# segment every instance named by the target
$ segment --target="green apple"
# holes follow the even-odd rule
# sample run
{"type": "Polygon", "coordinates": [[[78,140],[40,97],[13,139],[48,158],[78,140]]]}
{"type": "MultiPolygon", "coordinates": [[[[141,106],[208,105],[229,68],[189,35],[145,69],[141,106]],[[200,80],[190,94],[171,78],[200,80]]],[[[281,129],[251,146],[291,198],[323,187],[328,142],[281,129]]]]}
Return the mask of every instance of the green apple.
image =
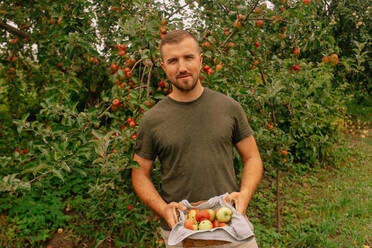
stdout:
{"type": "Polygon", "coordinates": [[[209,230],[213,228],[213,225],[211,221],[206,219],[202,220],[199,224],[198,229],[201,230],[209,230]]]}
{"type": "Polygon", "coordinates": [[[232,210],[230,208],[226,207],[221,207],[216,210],[216,219],[220,222],[225,223],[230,221],[232,217],[232,210]]]}

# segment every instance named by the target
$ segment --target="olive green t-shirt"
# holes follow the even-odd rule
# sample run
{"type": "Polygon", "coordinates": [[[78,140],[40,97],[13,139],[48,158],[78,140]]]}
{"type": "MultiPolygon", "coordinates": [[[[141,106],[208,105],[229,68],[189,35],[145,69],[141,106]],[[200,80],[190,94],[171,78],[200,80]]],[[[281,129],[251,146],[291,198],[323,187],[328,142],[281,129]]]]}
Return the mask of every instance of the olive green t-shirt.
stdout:
{"type": "MultiPolygon", "coordinates": [[[[161,164],[161,195],[166,202],[179,201],[186,199],[190,202],[196,202],[229,192],[239,191],[233,163],[233,148],[236,143],[253,134],[252,130],[248,123],[246,115],[240,104],[232,98],[204,87],[203,93],[196,100],[189,102],[178,102],[167,96],[152,108],[146,112],[142,118],[137,135],[137,141],[135,147],[135,153],[140,156],[154,161],[158,157],[161,164]]],[[[170,229],[163,219],[161,225],[165,229],[170,229]]]]}

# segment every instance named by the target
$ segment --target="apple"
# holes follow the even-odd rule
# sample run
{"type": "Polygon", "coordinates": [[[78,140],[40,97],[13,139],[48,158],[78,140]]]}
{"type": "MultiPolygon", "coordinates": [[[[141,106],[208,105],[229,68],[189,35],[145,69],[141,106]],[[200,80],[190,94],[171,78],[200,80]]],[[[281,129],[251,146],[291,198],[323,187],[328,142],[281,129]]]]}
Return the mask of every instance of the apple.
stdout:
{"type": "Polygon", "coordinates": [[[338,64],[338,55],[336,54],[331,54],[329,58],[329,61],[335,65],[338,64]]]}
{"type": "Polygon", "coordinates": [[[198,226],[198,230],[209,230],[213,228],[213,225],[211,221],[206,219],[205,219],[201,221],[198,226]]]}
{"type": "Polygon", "coordinates": [[[121,103],[119,99],[115,99],[112,101],[112,105],[117,106],[121,104],[119,103],[121,103]]]}
{"type": "Polygon", "coordinates": [[[217,64],[216,67],[216,71],[218,71],[222,69],[223,68],[222,64],[217,64]]]}
{"type": "Polygon", "coordinates": [[[258,14],[262,13],[262,10],[257,7],[254,9],[254,12],[258,14]]]}
{"type": "Polygon", "coordinates": [[[198,230],[198,224],[196,220],[194,219],[186,219],[185,224],[184,222],[184,227],[191,230],[198,230]]]}
{"type": "Polygon", "coordinates": [[[305,5],[309,5],[311,2],[311,0],[303,0],[303,4],[305,5]]]}
{"type": "Polygon", "coordinates": [[[213,224],[213,228],[219,227],[223,227],[228,226],[226,223],[222,223],[215,219],[212,223],[213,224]]]}
{"type": "Polygon", "coordinates": [[[297,71],[300,71],[300,66],[297,64],[293,66],[293,69],[297,71]]]}
{"type": "Polygon", "coordinates": [[[246,17],[242,14],[238,14],[237,16],[237,20],[241,19],[244,20],[245,20],[246,17]]]}
{"type": "Polygon", "coordinates": [[[165,26],[161,26],[159,29],[161,33],[162,34],[166,34],[167,32],[167,27],[165,26]]]}
{"type": "Polygon", "coordinates": [[[264,21],[262,20],[257,20],[256,23],[257,28],[258,27],[262,27],[264,25],[264,21]]]}
{"type": "Polygon", "coordinates": [[[201,209],[203,210],[199,210],[196,214],[196,219],[198,222],[202,222],[201,221],[206,219],[207,220],[213,221],[215,217],[215,212],[211,209],[201,209]]]}
{"type": "Polygon", "coordinates": [[[214,70],[210,68],[206,73],[209,75],[212,75],[214,71],[214,70]]]}
{"type": "Polygon", "coordinates": [[[259,47],[260,46],[259,42],[256,41],[254,44],[255,47],[259,47]]]}
{"type": "Polygon", "coordinates": [[[327,56],[323,56],[322,60],[324,64],[325,63],[328,63],[329,61],[329,57],[327,56]]]}
{"type": "Polygon", "coordinates": [[[225,223],[230,221],[232,217],[232,210],[230,208],[226,207],[221,207],[216,210],[216,219],[220,222],[225,223]]]}
{"type": "Polygon", "coordinates": [[[220,223],[219,222],[218,227],[223,227],[228,226],[228,224],[224,223],[220,223]]]}
{"type": "Polygon", "coordinates": [[[225,35],[229,35],[229,28],[225,27],[224,29],[224,33],[225,35]]]}
{"type": "Polygon", "coordinates": [[[203,47],[201,48],[209,49],[207,50],[211,49],[211,43],[208,41],[204,41],[206,42],[203,42],[201,46],[203,47]]]}
{"type": "Polygon", "coordinates": [[[117,71],[118,70],[118,66],[114,63],[112,64],[111,64],[110,68],[113,73],[117,71]]]}
{"type": "Polygon", "coordinates": [[[130,121],[129,124],[130,127],[135,127],[136,126],[136,122],[134,121],[130,121]]]}
{"type": "Polygon", "coordinates": [[[126,51],[124,50],[119,50],[118,52],[118,56],[120,56],[121,57],[126,55],[126,51]]]}
{"type": "Polygon", "coordinates": [[[196,221],[196,218],[197,212],[200,210],[196,209],[190,209],[187,214],[186,217],[186,219],[192,219],[196,221]]]}
{"type": "Polygon", "coordinates": [[[300,54],[300,49],[298,48],[296,48],[293,50],[293,54],[298,55],[300,54]]]}
{"type": "Polygon", "coordinates": [[[240,29],[242,27],[242,23],[240,21],[236,20],[233,24],[233,28],[234,27],[238,29],[240,29]]]}
{"type": "Polygon", "coordinates": [[[282,155],[287,156],[288,155],[288,151],[284,150],[282,150],[281,153],[282,155]]]}

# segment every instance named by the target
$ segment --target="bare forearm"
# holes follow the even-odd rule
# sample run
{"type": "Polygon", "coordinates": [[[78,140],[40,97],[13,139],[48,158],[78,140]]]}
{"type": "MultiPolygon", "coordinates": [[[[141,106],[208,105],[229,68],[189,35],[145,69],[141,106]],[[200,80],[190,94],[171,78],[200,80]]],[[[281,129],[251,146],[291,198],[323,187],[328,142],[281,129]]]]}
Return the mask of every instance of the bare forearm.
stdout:
{"type": "Polygon", "coordinates": [[[261,157],[253,157],[249,159],[244,163],[243,173],[241,183],[240,192],[244,193],[248,204],[253,196],[255,192],[262,177],[263,169],[262,162],[260,158],[261,157]]]}
{"type": "Polygon", "coordinates": [[[132,181],[134,189],[136,192],[139,198],[148,206],[152,209],[159,215],[163,217],[164,215],[164,210],[167,204],[161,197],[160,195],[154,186],[149,177],[139,172],[134,169],[132,172],[132,181]]]}

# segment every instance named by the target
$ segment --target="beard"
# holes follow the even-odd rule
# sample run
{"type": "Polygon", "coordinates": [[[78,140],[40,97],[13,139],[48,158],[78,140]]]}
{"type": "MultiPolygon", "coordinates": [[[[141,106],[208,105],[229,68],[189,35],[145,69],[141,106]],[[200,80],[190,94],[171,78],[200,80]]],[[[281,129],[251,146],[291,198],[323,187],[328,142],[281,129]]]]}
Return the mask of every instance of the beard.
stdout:
{"type": "Polygon", "coordinates": [[[173,86],[177,88],[179,90],[183,92],[188,92],[194,89],[197,84],[199,80],[199,74],[194,78],[192,74],[188,73],[182,73],[184,74],[177,75],[176,80],[172,82],[171,82],[173,86]],[[183,76],[187,75],[191,77],[190,79],[187,79],[187,81],[192,80],[192,84],[188,84],[186,81],[185,83],[179,82],[183,80],[184,79],[178,78],[183,76]]]}

